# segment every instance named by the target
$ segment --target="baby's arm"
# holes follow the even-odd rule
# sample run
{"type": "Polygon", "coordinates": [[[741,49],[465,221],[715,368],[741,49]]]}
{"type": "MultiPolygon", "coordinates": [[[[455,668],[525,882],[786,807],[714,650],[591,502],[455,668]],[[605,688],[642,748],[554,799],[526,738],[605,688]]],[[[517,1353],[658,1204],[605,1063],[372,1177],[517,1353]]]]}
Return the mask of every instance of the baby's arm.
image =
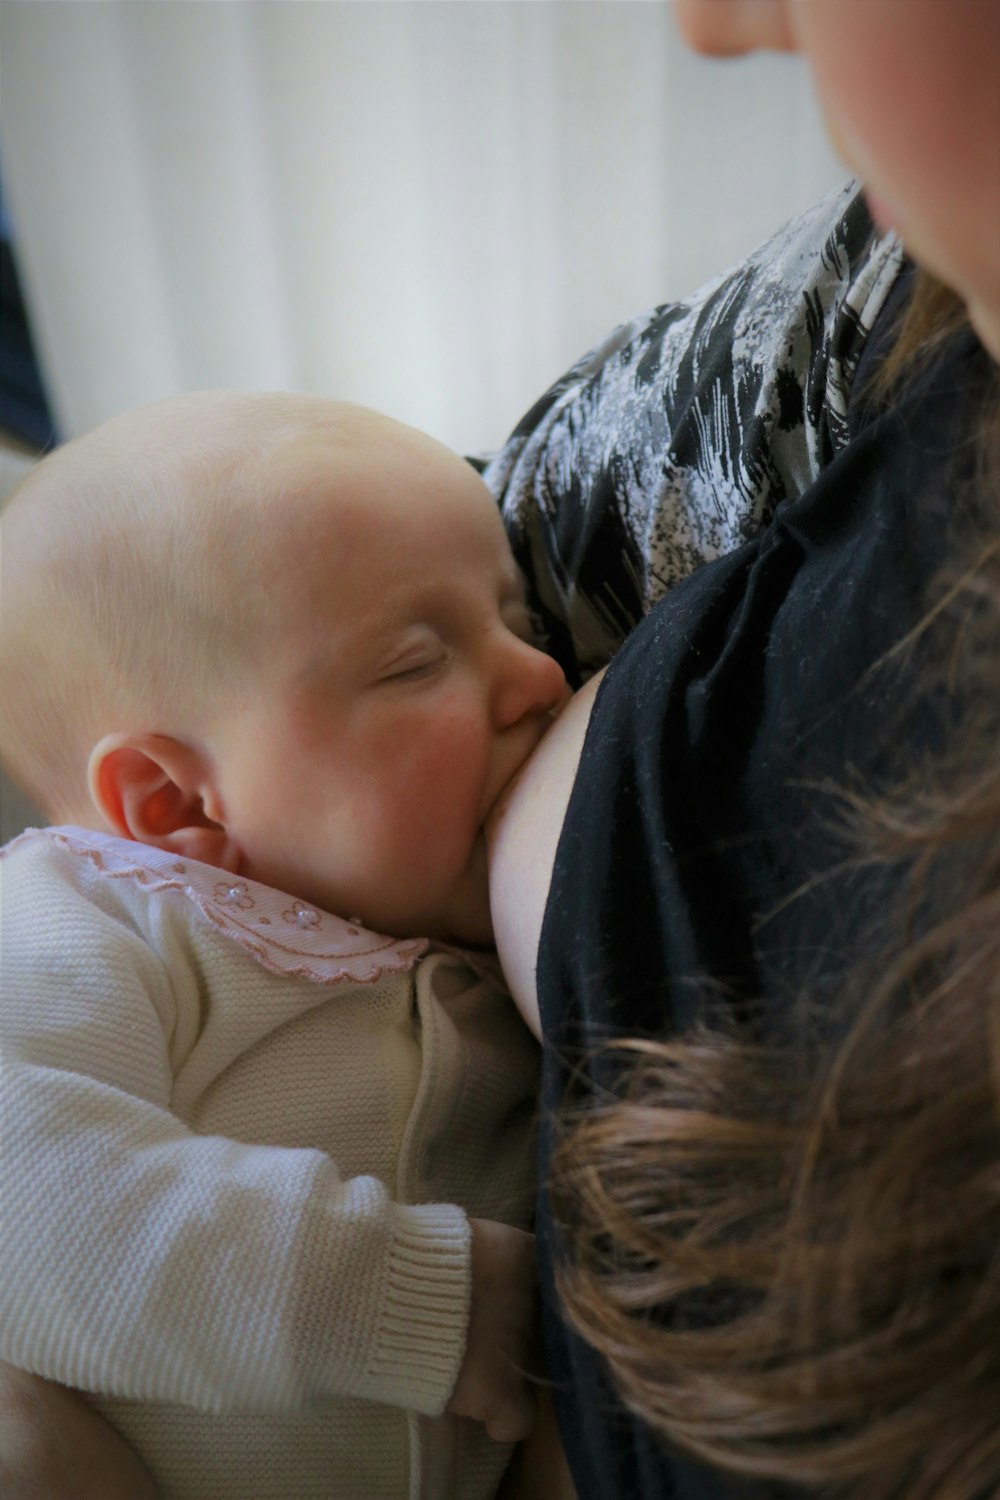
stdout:
{"type": "Polygon", "coordinates": [[[395,1204],[383,1184],[370,1177],[345,1179],[321,1152],[258,1146],[190,1133],[164,1109],[58,1066],[51,1056],[38,1067],[5,1058],[5,1098],[23,1128],[2,1187],[5,1215],[0,1269],[0,1354],[14,1364],[78,1387],[117,1396],[188,1404],[203,1410],[296,1411],[317,1396],[352,1395],[433,1414],[443,1408],[464,1354],[471,1265],[467,1216],[453,1204],[395,1204]],[[126,1336],[140,1316],[144,1338],[126,1336]],[[28,1164],[27,1141],[41,1142],[28,1164]]]}
{"type": "Polygon", "coordinates": [[[168,1045],[176,1039],[182,978],[173,977],[127,923],[82,909],[80,893],[52,878],[42,893],[54,943],[48,946],[29,921],[41,895],[21,869],[3,889],[5,944],[0,1030],[5,1147],[0,1162],[0,1357],[20,1368],[108,1396],[187,1404],[208,1411],[299,1411],[318,1398],[345,1394],[434,1415],[445,1409],[465,1356],[472,1269],[468,1217],[455,1203],[396,1203],[375,1177],[342,1177],[332,1159],[319,1151],[265,1146],[191,1132],[170,1110],[173,1082],[168,1045]]]}
{"type": "Polygon", "coordinates": [[[487,824],[491,907],[496,945],[508,985],[527,1026],[541,1039],[535,973],[540,934],[556,850],[602,671],[590,680],[568,704],[496,805],[487,824]]]}
{"type": "MultiPolygon", "coordinates": [[[[155,1485],[131,1448],[79,1393],[0,1362],[0,1492],[6,1500],[157,1500],[155,1485]]],[[[466,1351],[448,1411],[483,1422],[493,1439],[503,1442],[518,1442],[530,1432],[536,1412],[533,1391],[524,1376],[530,1358],[535,1306],[535,1268],[533,1236],[494,1221],[472,1220],[472,1302],[466,1351]]],[[[549,1453],[551,1437],[522,1457],[518,1474],[542,1481],[534,1466],[541,1452],[549,1453]]],[[[509,1493],[512,1499],[537,1493],[520,1482],[509,1493]]],[[[548,1479],[544,1490],[547,1500],[561,1500],[548,1479]]]]}
{"type": "Polygon", "coordinates": [[[154,1483],[128,1444],[78,1393],[0,1362],[0,1492],[6,1500],[157,1500],[154,1483]]]}

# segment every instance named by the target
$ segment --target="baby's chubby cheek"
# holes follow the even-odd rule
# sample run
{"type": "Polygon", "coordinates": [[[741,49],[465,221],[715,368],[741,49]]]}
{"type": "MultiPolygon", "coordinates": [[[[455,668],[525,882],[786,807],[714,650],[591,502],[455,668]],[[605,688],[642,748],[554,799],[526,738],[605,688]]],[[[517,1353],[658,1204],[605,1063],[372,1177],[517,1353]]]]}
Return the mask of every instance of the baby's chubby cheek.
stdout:
{"type": "Polygon", "coordinates": [[[379,827],[371,829],[372,838],[389,837],[399,861],[419,879],[457,875],[466,867],[480,827],[488,768],[488,754],[474,725],[458,715],[441,714],[432,724],[417,726],[409,734],[404,730],[386,740],[379,758],[384,763],[380,774],[372,767],[373,786],[385,788],[384,800],[376,794],[371,812],[379,827]]]}

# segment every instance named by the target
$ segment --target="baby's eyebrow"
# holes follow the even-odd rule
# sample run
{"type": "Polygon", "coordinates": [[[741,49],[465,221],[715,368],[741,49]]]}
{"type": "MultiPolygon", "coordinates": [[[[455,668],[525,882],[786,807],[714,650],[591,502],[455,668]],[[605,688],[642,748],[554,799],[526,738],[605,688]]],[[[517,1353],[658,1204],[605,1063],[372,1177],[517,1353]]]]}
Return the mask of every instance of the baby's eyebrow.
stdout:
{"type": "Polygon", "coordinates": [[[338,671],[348,672],[353,668],[376,662],[388,652],[403,633],[418,623],[410,612],[388,605],[377,604],[360,617],[336,623],[329,640],[318,644],[306,660],[301,663],[294,674],[294,684],[301,688],[330,677],[338,671]]]}

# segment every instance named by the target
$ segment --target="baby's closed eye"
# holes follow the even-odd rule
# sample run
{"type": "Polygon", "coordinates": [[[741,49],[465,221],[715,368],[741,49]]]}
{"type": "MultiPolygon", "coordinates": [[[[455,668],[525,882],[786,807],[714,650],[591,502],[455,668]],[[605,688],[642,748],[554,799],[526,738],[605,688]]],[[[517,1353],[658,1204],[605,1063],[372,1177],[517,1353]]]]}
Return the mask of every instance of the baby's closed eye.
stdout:
{"type": "Polygon", "coordinates": [[[378,680],[383,683],[393,683],[415,681],[435,675],[446,667],[450,659],[450,653],[443,651],[432,657],[396,666],[378,680]]]}

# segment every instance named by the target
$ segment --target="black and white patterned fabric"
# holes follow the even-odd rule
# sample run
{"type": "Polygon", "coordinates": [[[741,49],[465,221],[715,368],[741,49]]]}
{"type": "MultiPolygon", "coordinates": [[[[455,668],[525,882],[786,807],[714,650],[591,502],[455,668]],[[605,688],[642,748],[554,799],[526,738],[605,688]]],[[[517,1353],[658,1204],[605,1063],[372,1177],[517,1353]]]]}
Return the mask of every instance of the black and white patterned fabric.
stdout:
{"type": "Polygon", "coordinates": [[[803,493],[847,442],[847,403],[864,342],[905,261],[896,236],[877,237],[858,184],[850,182],[786,225],[742,265],[718,277],[687,301],[660,306],[619,327],[548,390],[484,467],[484,478],[499,501],[538,616],[540,637],[577,685],[608,661],[627,634],[672,585],[701,564],[728,552],[767,525],[780,502],[803,493]]]}

